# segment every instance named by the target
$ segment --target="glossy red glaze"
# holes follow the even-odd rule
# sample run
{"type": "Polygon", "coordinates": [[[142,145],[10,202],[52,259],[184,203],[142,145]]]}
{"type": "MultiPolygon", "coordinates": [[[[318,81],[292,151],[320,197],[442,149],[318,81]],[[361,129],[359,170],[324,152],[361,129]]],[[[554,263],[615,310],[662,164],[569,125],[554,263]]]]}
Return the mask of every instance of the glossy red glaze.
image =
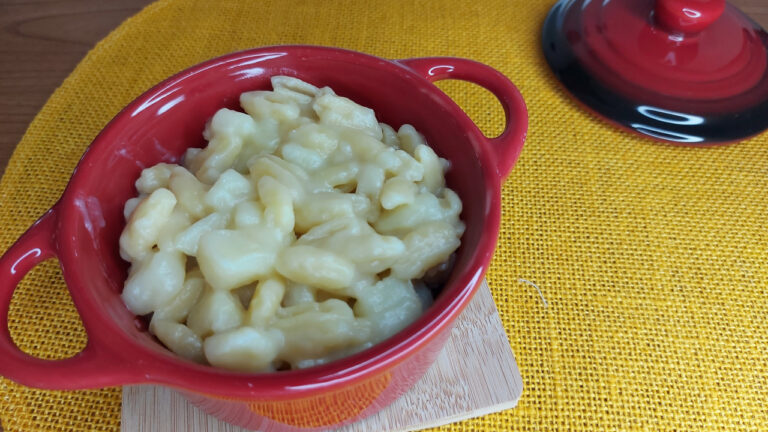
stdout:
{"type": "Polygon", "coordinates": [[[634,99],[645,100],[652,104],[658,94],[693,100],[719,99],[742,93],[753,87],[766,72],[766,54],[764,45],[754,31],[745,33],[746,19],[739,12],[732,8],[718,20],[701,32],[691,35],[670,33],[653,22],[654,11],[659,11],[658,2],[655,8],[652,0],[614,0],[602,6],[600,2],[591,3],[581,11],[581,29],[584,39],[572,45],[575,54],[592,73],[619,91],[626,93],[634,99]],[[624,81],[634,86],[630,88],[624,81]]]}
{"type": "Polygon", "coordinates": [[[572,94],[597,113],[632,130],[652,136],[653,129],[666,134],[669,141],[693,144],[731,141],[752,135],[768,126],[768,35],[756,24],[734,7],[721,0],[561,0],[553,8],[544,25],[543,48],[550,66],[572,94]],[[652,110],[650,117],[639,110],[652,110]]]}
{"type": "Polygon", "coordinates": [[[690,34],[703,30],[718,19],[723,12],[725,7],[725,0],[656,0],[656,4],[654,10],[654,17],[665,29],[671,33],[677,32],[690,34]]]}
{"type": "Polygon", "coordinates": [[[500,219],[501,185],[521,151],[527,128],[527,113],[522,97],[506,77],[488,66],[469,60],[453,58],[424,58],[392,61],[340,49],[304,46],[276,46],[234,53],[197,65],[159,84],[130,104],[105,127],[83,156],[59,202],[38,221],[0,258],[0,374],[27,386],[55,389],[77,389],[137,383],[162,383],[182,390],[191,400],[212,414],[242,426],[274,430],[320,428],[353,421],[378,411],[407,390],[433,362],[449,334],[453,322],[471,298],[488,265],[496,243],[500,219]],[[465,202],[462,217],[467,226],[451,278],[431,309],[401,333],[366,351],[326,365],[303,370],[266,374],[247,374],[224,371],[187,362],[173,355],[142,328],[120,299],[128,265],[118,255],[118,238],[124,226],[122,208],[125,201],[136,194],[133,184],[142,169],[160,162],[176,162],[189,146],[203,146],[202,130],[206,121],[221,107],[237,109],[240,92],[270,88],[269,77],[278,74],[295,76],[319,86],[330,86],[338,93],[375,110],[379,119],[396,127],[409,122],[422,132],[437,153],[453,163],[446,180],[465,202]],[[74,357],[58,361],[37,359],[22,352],[12,343],[7,324],[8,307],[14,289],[26,272],[48,257],[58,257],[69,290],[90,338],[86,348],[74,357]],[[486,139],[463,111],[431,82],[443,79],[459,79],[481,84],[500,99],[506,114],[506,128],[498,138],[486,139]]]}

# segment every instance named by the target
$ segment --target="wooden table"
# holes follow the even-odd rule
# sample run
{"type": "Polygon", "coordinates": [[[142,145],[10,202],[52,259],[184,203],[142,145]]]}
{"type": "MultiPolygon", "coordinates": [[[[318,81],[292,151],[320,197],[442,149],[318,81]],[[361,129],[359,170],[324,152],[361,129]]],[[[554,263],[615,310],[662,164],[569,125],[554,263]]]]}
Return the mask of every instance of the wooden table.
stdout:
{"type": "MultiPolygon", "coordinates": [[[[67,76],[93,45],[124,20],[151,2],[151,0],[36,0],[0,0],[0,170],[4,170],[10,155],[29,124],[48,98],[67,76]]],[[[768,2],[764,0],[731,0],[764,27],[768,29],[768,2]]]]}

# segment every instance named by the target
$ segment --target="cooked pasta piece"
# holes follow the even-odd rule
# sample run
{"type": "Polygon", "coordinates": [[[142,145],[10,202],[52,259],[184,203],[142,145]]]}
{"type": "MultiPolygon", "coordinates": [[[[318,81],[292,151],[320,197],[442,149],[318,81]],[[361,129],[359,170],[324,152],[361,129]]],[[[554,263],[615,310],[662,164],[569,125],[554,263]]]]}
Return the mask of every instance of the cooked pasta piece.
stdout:
{"type": "Polygon", "coordinates": [[[258,372],[307,367],[331,361],[370,347],[409,326],[431,303],[434,274],[445,280],[465,227],[459,218],[462,208],[460,197],[444,184],[448,162],[440,158],[412,125],[402,125],[398,130],[378,121],[373,111],[325,88],[319,88],[291,76],[272,77],[273,90],[242,93],[240,101],[245,113],[221,108],[205,127],[206,148],[187,150],[180,165],[163,163],[143,170],[135,185],[139,196],[128,200],[123,211],[127,222],[120,239],[120,254],[132,263],[122,296],[128,308],[138,315],[151,315],[149,330],[167,347],[185,359],[237,371],[258,372]]]}

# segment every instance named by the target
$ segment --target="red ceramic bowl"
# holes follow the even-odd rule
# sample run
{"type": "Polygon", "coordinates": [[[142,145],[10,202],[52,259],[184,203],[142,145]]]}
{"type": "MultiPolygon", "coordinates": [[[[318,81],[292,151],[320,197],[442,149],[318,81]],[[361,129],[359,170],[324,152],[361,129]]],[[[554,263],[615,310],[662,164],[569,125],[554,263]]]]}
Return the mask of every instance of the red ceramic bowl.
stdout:
{"type": "Polygon", "coordinates": [[[178,389],[202,409],[224,420],[245,427],[264,430],[293,430],[297,428],[325,428],[355,421],[380,410],[412,386],[431,365],[449,335],[453,322],[470,300],[489,263],[496,244],[500,219],[501,185],[521,151],[527,128],[527,113],[521,94],[505,76],[484,64],[457,58],[420,58],[392,61],[340,49],[304,46],[277,46],[238,52],[199,64],[157,85],[130,104],[107,125],[84,154],[60,200],[31,227],[0,259],[0,374],[27,386],[52,389],[79,389],[139,383],[163,384],[178,389]],[[238,96],[245,91],[271,88],[269,77],[279,74],[295,76],[318,86],[330,86],[338,93],[375,110],[378,119],[397,128],[406,122],[416,126],[439,155],[453,163],[446,180],[464,201],[463,219],[467,226],[451,278],[429,311],[397,335],[361,353],[321,366],[303,370],[266,374],[235,373],[184,361],[163,347],[125,306],[120,297],[128,265],[119,257],[118,238],[124,226],[122,211],[125,201],[136,194],[133,184],[143,168],[162,162],[177,162],[188,147],[205,145],[202,134],[206,121],[221,107],[238,108],[238,96]],[[53,361],[30,357],[15,346],[8,333],[7,316],[11,295],[24,274],[49,257],[58,257],[66,283],[90,339],[84,350],[70,359],[53,361]],[[457,79],[476,83],[494,93],[506,112],[506,130],[497,138],[487,139],[457,105],[430,82],[445,79],[457,79]]]}

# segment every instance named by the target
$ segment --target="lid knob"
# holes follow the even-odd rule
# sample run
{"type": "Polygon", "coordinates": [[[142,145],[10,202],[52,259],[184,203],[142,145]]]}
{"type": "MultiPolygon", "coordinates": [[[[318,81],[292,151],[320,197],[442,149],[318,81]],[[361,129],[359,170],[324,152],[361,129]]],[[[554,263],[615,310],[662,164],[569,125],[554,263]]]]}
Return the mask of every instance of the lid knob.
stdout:
{"type": "Polygon", "coordinates": [[[654,15],[657,22],[668,31],[676,33],[684,33],[689,34],[699,32],[708,26],[719,18],[723,12],[725,7],[725,0],[656,0],[654,15]]]}

